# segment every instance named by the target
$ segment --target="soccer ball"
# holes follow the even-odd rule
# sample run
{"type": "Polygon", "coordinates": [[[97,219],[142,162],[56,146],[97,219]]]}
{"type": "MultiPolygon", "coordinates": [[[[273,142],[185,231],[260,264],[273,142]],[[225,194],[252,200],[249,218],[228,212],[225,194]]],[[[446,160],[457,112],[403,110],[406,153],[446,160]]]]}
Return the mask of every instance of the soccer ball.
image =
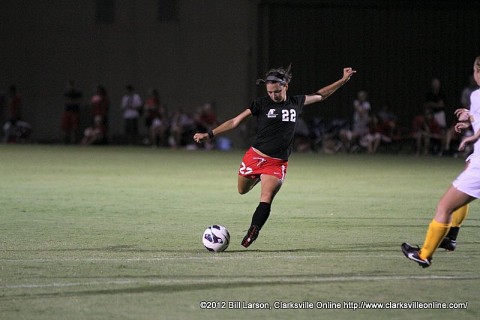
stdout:
{"type": "Polygon", "coordinates": [[[224,251],[228,247],[230,239],[230,235],[228,231],[224,226],[218,225],[212,225],[205,230],[203,234],[202,240],[203,244],[207,250],[214,252],[220,252],[224,251]]]}

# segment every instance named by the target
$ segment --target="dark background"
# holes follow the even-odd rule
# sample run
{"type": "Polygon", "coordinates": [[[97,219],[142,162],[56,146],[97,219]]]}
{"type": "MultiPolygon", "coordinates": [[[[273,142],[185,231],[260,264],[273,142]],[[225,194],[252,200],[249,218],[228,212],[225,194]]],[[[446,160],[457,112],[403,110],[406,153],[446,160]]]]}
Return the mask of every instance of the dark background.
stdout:
{"type": "MultiPolygon", "coordinates": [[[[263,75],[268,69],[293,63],[293,81],[290,87],[290,94],[310,93],[340,78],[343,66],[351,66],[358,71],[354,78],[335,95],[317,107],[307,109],[305,117],[319,116],[326,119],[334,117],[351,117],[352,103],[358,90],[367,90],[374,112],[386,104],[407,124],[415,114],[422,112],[423,99],[433,77],[439,77],[447,94],[448,116],[459,105],[460,93],[470,75],[474,58],[480,54],[480,1],[320,0],[261,1],[257,0],[108,0],[49,1],[2,0],[0,4],[0,90],[7,91],[9,84],[16,84],[24,99],[24,118],[34,126],[34,140],[42,142],[60,141],[60,119],[63,107],[62,95],[67,81],[73,78],[84,93],[86,105],[97,83],[106,86],[113,104],[110,113],[112,134],[123,130],[119,104],[126,84],[132,83],[145,98],[149,88],[157,88],[169,109],[183,108],[192,112],[205,102],[214,102],[222,121],[242,111],[257,94],[264,94],[263,87],[255,87],[255,80],[263,75]]],[[[238,140],[240,135],[232,132],[232,138],[238,140]]]]}
{"type": "MultiPolygon", "coordinates": [[[[422,112],[424,98],[433,77],[439,78],[447,95],[448,116],[459,106],[460,94],[472,71],[473,61],[480,52],[480,7],[478,1],[341,1],[265,1],[260,5],[259,44],[259,69],[264,69],[271,65],[286,65],[292,61],[294,65],[294,79],[290,90],[299,92],[314,91],[318,83],[323,83],[337,73],[339,64],[353,67],[359,72],[347,86],[368,91],[374,112],[386,104],[407,123],[414,115],[422,112]]],[[[339,114],[348,116],[351,111],[351,95],[337,94],[324,104],[325,108],[309,109],[309,113],[330,116],[339,114]]]]}

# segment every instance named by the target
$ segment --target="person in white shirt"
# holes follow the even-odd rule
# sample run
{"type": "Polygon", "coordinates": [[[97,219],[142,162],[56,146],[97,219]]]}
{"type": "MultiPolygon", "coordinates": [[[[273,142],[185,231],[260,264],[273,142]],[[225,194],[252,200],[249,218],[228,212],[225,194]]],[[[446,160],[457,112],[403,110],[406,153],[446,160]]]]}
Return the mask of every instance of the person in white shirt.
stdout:
{"type": "Polygon", "coordinates": [[[140,95],[136,93],[134,87],[131,85],[127,85],[126,88],[127,92],[122,98],[121,104],[121,108],[123,111],[124,127],[127,140],[128,144],[135,144],[137,141],[139,131],[138,128],[138,124],[141,113],[143,106],[143,101],[140,95]]]}

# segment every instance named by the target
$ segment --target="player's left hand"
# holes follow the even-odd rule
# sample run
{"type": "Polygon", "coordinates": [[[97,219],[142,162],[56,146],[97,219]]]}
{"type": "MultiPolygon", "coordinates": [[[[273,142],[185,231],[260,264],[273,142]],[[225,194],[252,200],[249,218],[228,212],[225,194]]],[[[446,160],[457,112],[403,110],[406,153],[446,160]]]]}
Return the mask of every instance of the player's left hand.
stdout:
{"type": "Polygon", "coordinates": [[[352,69],[351,67],[347,67],[343,69],[343,79],[346,81],[348,81],[355,72],[356,74],[356,70],[352,69]]]}
{"type": "Polygon", "coordinates": [[[470,136],[462,139],[462,140],[458,148],[458,151],[463,151],[465,149],[466,145],[470,143],[474,143],[478,138],[474,135],[475,136],[470,136]]]}

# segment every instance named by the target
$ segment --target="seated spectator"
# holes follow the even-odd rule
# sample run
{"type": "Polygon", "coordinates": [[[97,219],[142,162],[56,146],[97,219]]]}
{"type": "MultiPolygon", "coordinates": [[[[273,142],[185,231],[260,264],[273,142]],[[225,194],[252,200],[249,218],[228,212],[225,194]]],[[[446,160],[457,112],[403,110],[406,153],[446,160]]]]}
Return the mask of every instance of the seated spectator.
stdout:
{"type": "Polygon", "coordinates": [[[159,110],[161,103],[159,92],[155,89],[150,89],[148,98],[145,101],[143,108],[143,113],[145,116],[145,125],[147,129],[148,135],[144,140],[144,144],[149,145],[156,145],[156,128],[161,127],[161,121],[159,115],[159,110]],[[155,123],[155,127],[153,127],[154,121],[155,123]]]}
{"type": "Polygon", "coordinates": [[[84,136],[81,142],[84,145],[100,144],[104,143],[105,139],[106,129],[102,116],[97,115],[94,120],[94,122],[91,127],[86,128],[84,132],[84,136]]]}
{"type": "Polygon", "coordinates": [[[9,91],[8,102],[6,98],[4,102],[7,102],[7,114],[6,112],[7,120],[3,125],[4,137],[4,142],[9,143],[13,143],[26,142],[30,141],[32,130],[31,125],[22,119],[22,110],[23,106],[21,97],[17,90],[16,86],[10,85],[9,91]]]}
{"type": "Polygon", "coordinates": [[[389,111],[388,106],[385,105],[378,113],[370,118],[369,127],[369,133],[365,136],[363,138],[360,144],[367,149],[368,153],[376,153],[378,148],[382,144],[388,144],[392,142],[392,141],[396,126],[396,121],[397,117],[393,113],[389,111]]]}
{"type": "Polygon", "coordinates": [[[4,142],[9,143],[24,143],[29,142],[31,138],[32,130],[30,124],[22,120],[16,120],[10,119],[5,123],[3,127],[4,133],[4,142]]]}
{"type": "Polygon", "coordinates": [[[102,119],[104,128],[104,143],[108,143],[108,128],[109,124],[108,121],[108,117],[110,106],[110,101],[108,97],[107,92],[104,86],[101,85],[97,86],[95,94],[92,96],[90,101],[91,105],[91,122],[95,124],[95,120],[99,115],[102,119]]]}
{"type": "MultiPolygon", "coordinates": [[[[219,125],[219,123],[214,107],[211,103],[205,103],[198,111],[195,116],[195,121],[198,132],[207,132],[212,129],[219,125]]],[[[214,148],[214,143],[210,140],[203,143],[205,149],[209,150],[214,148]]]]}
{"type": "Polygon", "coordinates": [[[447,128],[446,116],[445,112],[446,106],[446,95],[442,87],[440,80],[437,78],[433,78],[431,82],[431,88],[426,94],[424,106],[425,110],[429,110],[432,114],[439,126],[443,129],[447,128]]]}
{"type": "Polygon", "coordinates": [[[369,124],[369,133],[364,136],[360,140],[360,145],[366,148],[368,153],[372,154],[377,152],[379,146],[383,143],[392,143],[392,123],[389,121],[380,121],[378,116],[373,115],[369,124]]]}
{"type": "Polygon", "coordinates": [[[297,124],[295,128],[294,143],[294,147],[296,151],[302,152],[311,151],[312,149],[312,144],[310,130],[307,124],[303,118],[304,117],[297,117],[297,124]]]}
{"type": "Polygon", "coordinates": [[[314,123],[313,128],[313,133],[316,140],[314,146],[321,142],[322,151],[327,154],[333,154],[337,152],[342,149],[343,145],[341,141],[340,134],[349,129],[349,120],[342,118],[335,118],[325,123],[320,122],[314,123]]]}
{"type": "Polygon", "coordinates": [[[153,118],[149,128],[149,134],[152,145],[158,147],[162,147],[166,145],[168,129],[169,129],[169,123],[168,118],[165,113],[158,112],[153,118]]]}
{"type": "Polygon", "coordinates": [[[444,133],[441,127],[435,119],[433,113],[430,109],[426,109],[424,115],[417,115],[414,119],[412,126],[412,135],[415,140],[416,144],[416,154],[417,156],[421,154],[426,155],[433,153],[440,153],[443,142],[444,133]],[[437,149],[431,149],[432,141],[437,149]]]}
{"type": "Polygon", "coordinates": [[[170,127],[170,132],[169,143],[170,147],[175,148],[186,145],[187,141],[190,141],[189,137],[191,134],[192,138],[196,128],[195,123],[192,117],[181,109],[175,112],[172,117],[170,127]]]}

